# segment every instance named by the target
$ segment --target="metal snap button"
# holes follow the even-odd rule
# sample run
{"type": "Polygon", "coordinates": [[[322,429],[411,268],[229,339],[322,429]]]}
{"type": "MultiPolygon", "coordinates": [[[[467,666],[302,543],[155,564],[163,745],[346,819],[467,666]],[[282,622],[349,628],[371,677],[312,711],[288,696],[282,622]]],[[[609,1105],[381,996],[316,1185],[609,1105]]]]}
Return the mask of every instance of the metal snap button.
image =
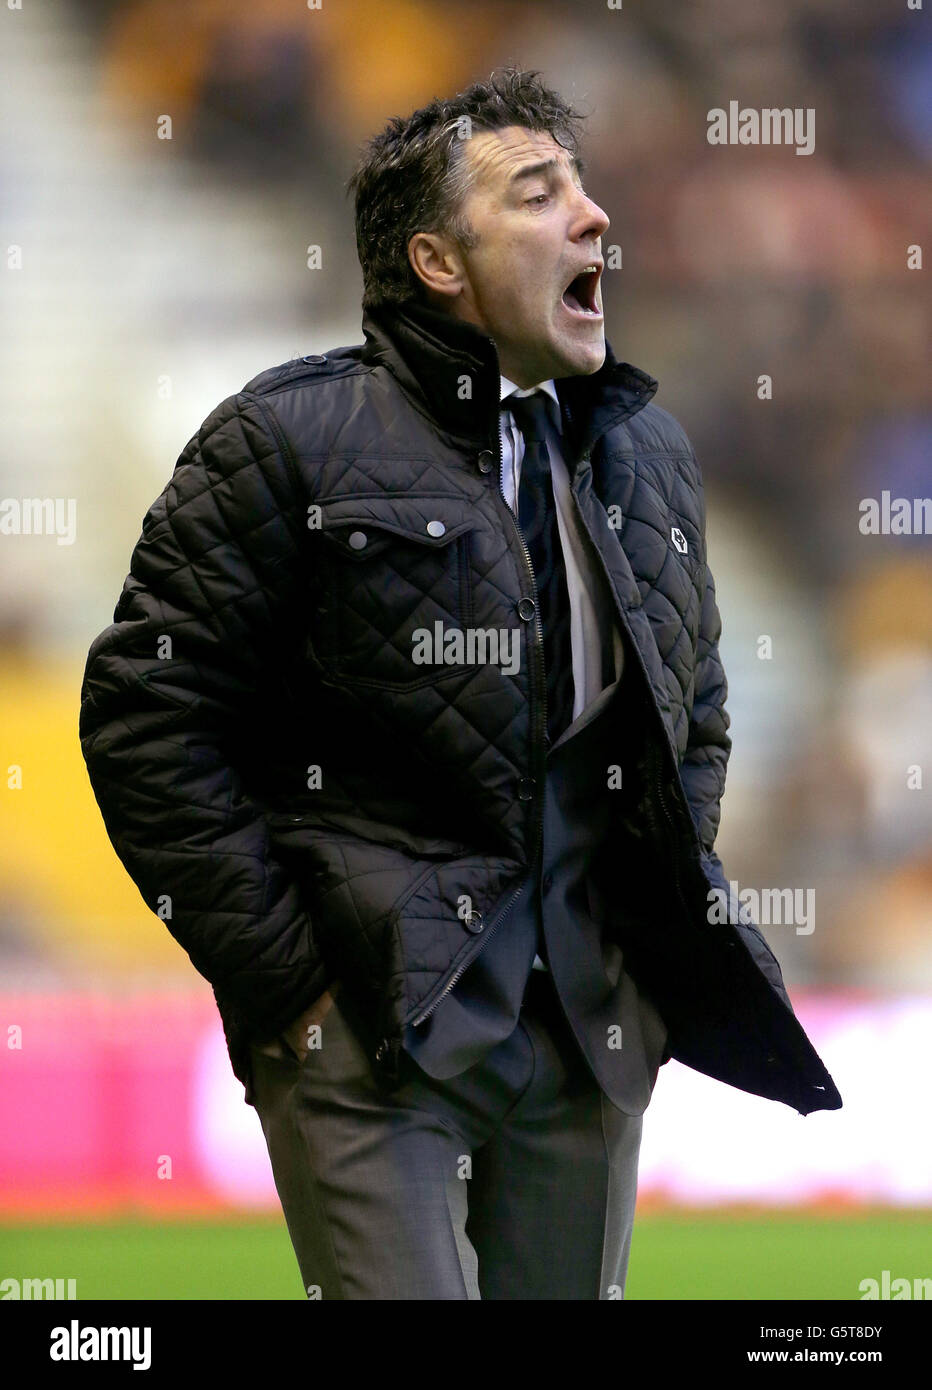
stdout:
{"type": "Polygon", "coordinates": [[[302,357],[302,362],[310,364],[318,364],[323,363],[327,360],[326,355],[307,355],[302,357]]]}
{"type": "Polygon", "coordinates": [[[360,550],[366,546],[367,542],[367,537],[365,533],[361,531],[353,531],[348,538],[348,543],[352,549],[360,550]]]}
{"type": "Polygon", "coordinates": [[[477,460],[477,465],[480,472],[484,474],[491,472],[494,464],[494,457],[491,451],[484,450],[479,453],[477,460]]]}
{"type": "Polygon", "coordinates": [[[518,782],[518,797],[522,800],[529,800],[533,797],[535,786],[535,779],[528,777],[521,777],[518,782]]]}
{"type": "Polygon", "coordinates": [[[426,531],[433,537],[440,537],[446,532],[446,526],[441,520],[433,520],[427,523],[426,531]]]}
{"type": "Polygon", "coordinates": [[[536,606],[533,599],[526,597],[522,597],[516,606],[519,617],[524,621],[529,621],[534,617],[536,610],[536,606]]]}

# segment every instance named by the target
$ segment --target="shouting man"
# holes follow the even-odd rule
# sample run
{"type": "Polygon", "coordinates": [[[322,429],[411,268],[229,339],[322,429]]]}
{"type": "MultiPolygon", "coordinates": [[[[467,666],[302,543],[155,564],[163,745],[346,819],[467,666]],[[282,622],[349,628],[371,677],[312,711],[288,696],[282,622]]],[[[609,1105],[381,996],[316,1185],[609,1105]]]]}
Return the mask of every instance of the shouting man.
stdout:
{"type": "Polygon", "coordinates": [[[308,1297],[331,1299],[607,1299],[624,1297],[643,1118],[661,1064],[672,1057],[725,1083],[810,1113],[842,1101],[794,1014],[773,954],[730,892],[714,846],[730,746],[714,584],[707,560],[701,471],[682,427],[651,401],[658,383],[615,357],[603,334],[603,241],[610,219],[584,188],[579,114],[531,73],[511,69],[390,124],[368,144],[351,179],[364,284],[363,343],[268,369],[215,408],[181,454],[170,482],[148,512],[112,623],[90,647],[79,730],[90,777],[113,845],[143,895],[214,988],[235,1072],[259,1118],[308,1297]]]}

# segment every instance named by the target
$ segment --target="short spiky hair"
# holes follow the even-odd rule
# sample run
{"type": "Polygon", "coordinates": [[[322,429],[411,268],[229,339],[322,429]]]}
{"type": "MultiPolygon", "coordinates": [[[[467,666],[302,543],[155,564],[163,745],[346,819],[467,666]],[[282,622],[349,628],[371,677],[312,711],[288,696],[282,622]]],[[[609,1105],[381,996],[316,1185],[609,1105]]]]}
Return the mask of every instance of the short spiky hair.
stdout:
{"type": "Polygon", "coordinates": [[[470,179],[464,156],[466,138],[475,130],[492,131],[514,126],[550,134],[574,156],[578,153],[583,115],[542,84],[539,72],[509,67],[492,73],[487,83],[476,83],[450,100],[436,99],[405,119],[393,117],[383,131],[367,142],[346,188],[354,195],[357,249],[364,280],[363,309],[425,298],[424,287],[408,261],[407,244],[417,231],[446,232],[466,248],[475,244],[474,233],[460,210],[470,179]]]}

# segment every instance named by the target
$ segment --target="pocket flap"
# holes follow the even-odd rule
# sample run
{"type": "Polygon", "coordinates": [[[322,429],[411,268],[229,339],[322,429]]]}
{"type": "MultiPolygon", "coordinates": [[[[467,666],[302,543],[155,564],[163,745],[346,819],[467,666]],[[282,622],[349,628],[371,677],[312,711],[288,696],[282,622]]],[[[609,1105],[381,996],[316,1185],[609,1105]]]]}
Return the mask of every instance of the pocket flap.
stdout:
{"type": "Polygon", "coordinates": [[[475,525],[472,505],[461,497],[392,495],[380,494],[376,496],[331,499],[320,503],[320,533],[336,545],[349,557],[362,559],[372,555],[389,543],[393,536],[431,548],[442,548],[475,525]]]}

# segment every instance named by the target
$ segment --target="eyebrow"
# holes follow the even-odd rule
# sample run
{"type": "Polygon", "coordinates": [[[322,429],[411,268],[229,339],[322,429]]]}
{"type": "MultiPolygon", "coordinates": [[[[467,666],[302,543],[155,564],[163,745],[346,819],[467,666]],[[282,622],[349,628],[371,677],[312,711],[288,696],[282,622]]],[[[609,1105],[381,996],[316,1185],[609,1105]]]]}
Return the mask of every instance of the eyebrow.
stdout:
{"type": "MultiPolygon", "coordinates": [[[[508,182],[510,186],[516,182],[537,176],[543,173],[548,173],[560,167],[560,162],[553,156],[552,158],[522,167],[511,175],[508,182]]],[[[581,178],[586,168],[584,160],[577,156],[573,156],[570,162],[575,171],[581,178]]]]}

